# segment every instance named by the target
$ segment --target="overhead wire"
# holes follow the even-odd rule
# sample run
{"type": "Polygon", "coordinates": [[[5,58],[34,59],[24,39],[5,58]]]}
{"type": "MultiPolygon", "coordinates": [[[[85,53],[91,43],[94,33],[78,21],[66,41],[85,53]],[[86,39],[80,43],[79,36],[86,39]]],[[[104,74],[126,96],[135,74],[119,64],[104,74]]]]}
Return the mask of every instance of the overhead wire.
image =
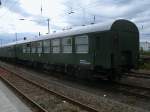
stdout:
{"type": "MultiPolygon", "coordinates": [[[[99,5],[99,2],[97,1],[92,3],[89,3],[90,4],[84,5],[84,7],[80,6],[78,8],[73,8],[73,7],[71,7],[71,11],[74,11],[74,13],[76,13],[77,14],[77,11],[78,11],[78,13],[84,13],[82,16],[84,15],[85,16],[88,14],[88,15],[92,15],[86,12],[86,10],[88,10],[88,8],[94,7],[95,6],[99,5]],[[82,10],[81,12],[79,12],[80,10],[82,10]],[[84,10],[84,12],[83,11],[84,10]],[[85,13],[86,13],[86,14],[85,13]]],[[[57,16],[63,16],[64,17],[64,16],[68,16],[72,14],[69,14],[69,12],[67,12],[66,10],[63,10],[65,13],[61,15],[59,14],[58,15],[52,16],[52,18],[51,18],[52,21],[52,18],[58,17],[57,16]]],[[[62,20],[57,20],[57,23],[59,21],[63,23],[63,21],[62,20]]],[[[86,17],[83,17],[86,18],[86,17]]]]}
{"type": "MultiPolygon", "coordinates": [[[[88,4],[83,7],[82,6],[78,6],[78,8],[73,8],[72,6],[72,11],[79,11],[82,10],[83,12],[83,9],[86,10],[89,8],[99,5],[97,2],[93,2],[95,3],[88,4]]],[[[66,15],[68,13],[66,12],[64,15],[66,15]]],[[[75,12],[75,13],[76,13],[77,12],[75,12]]]]}
{"type": "MultiPolygon", "coordinates": [[[[95,2],[87,4],[83,6],[79,6],[76,8],[71,7],[73,8],[72,9],[76,14],[76,15],[80,15],[78,14],[77,13],[86,13],[86,14],[81,15],[81,16],[85,15],[84,16],[87,16],[87,14],[90,15],[88,12],[85,11],[89,9],[87,8],[89,8],[99,5],[99,1],[95,1],[95,2]],[[83,8],[84,10],[84,12],[83,12],[83,8]],[[82,11],[80,11],[81,9],[82,11]]],[[[53,17],[49,19],[53,20],[51,19],[59,16],[64,16],[62,17],[67,16],[71,16],[71,14],[67,14],[69,13],[65,10],[63,10],[64,12],[65,13],[60,15],[59,13],[58,15],[52,16],[53,17]]],[[[6,15],[10,12],[9,11],[8,9],[4,14],[0,15],[1,18],[5,16],[8,16],[6,15]]],[[[18,1],[14,1],[14,3],[8,8],[11,9],[14,7],[15,7],[15,6],[17,2],[18,1]]],[[[57,23],[59,21],[63,23],[63,21],[61,20],[57,20],[57,23]]],[[[5,0],[5,4],[7,1],[5,0]]],[[[87,17],[83,17],[85,18],[87,17]]],[[[43,9],[42,10],[43,12],[43,9]]]]}
{"type": "MultiPolygon", "coordinates": [[[[52,18],[54,18],[60,15],[61,16],[68,16],[68,13],[64,9],[65,13],[61,15],[59,14],[52,17],[52,18]],[[67,14],[67,15],[66,14],[67,14]]],[[[9,10],[7,10],[4,13],[0,15],[0,18],[4,17],[4,16],[7,16],[8,13],[9,13],[9,10]]],[[[14,1],[14,3],[12,3],[12,5],[9,7],[9,9],[12,9],[13,7],[15,7],[16,3],[19,1],[14,1]]],[[[72,10],[74,11],[77,11],[81,9],[84,9],[81,7],[77,9],[77,8],[73,8],[72,10]]],[[[93,3],[92,4],[88,4],[84,6],[86,7],[86,9],[89,8],[89,7],[87,7],[88,6],[90,5],[90,8],[93,3]]],[[[7,0],[4,1],[4,4],[6,4],[7,0]]],[[[94,2],[94,4],[97,3],[98,1],[94,2]]],[[[96,4],[97,6],[98,4],[96,4]]],[[[5,5],[6,6],[6,5],[5,5]]],[[[85,8],[84,8],[85,9],[85,8]]],[[[86,13],[87,13],[87,12],[86,13]]]]}

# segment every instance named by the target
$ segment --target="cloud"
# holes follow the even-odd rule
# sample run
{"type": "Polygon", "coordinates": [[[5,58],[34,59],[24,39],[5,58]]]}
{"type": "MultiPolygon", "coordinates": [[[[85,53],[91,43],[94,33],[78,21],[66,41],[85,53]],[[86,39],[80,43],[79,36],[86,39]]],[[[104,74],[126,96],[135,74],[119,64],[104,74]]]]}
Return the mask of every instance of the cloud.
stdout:
{"type": "MultiPolygon", "coordinates": [[[[145,34],[146,34],[150,32],[150,21],[149,23],[150,17],[150,4],[149,0],[141,0],[143,1],[137,0],[83,0],[69,1],[69,0],[65,2],[65,3],[68,8],[68,11],[72,11],[71,10],[75,13],[73,13],[64,17],[69,24],[76,26],[76,25],[89,24],[94,21],[94,15],[95,17],[95,21],[96,23],[103,22],[110,20],[115,20],[121,18],[127,19],[133,21],[138,27],[140,31],[141,37],[141,39],[145,39],[145,37],[144,33],[145,34]],[[85,2],[86,1],[88,2],[85,2]]],[[[150,35],[146,35],[147,36],[149,36],[150,38],[150,35]]],[[[148,39],[147,37],[146,38],[148,39]]]]}
{"type": "Polygon", "coordinates": [[[21,3],[17,0],[5,0],[5,2],[3,3],[4,0],[2,1],[3,5],[1,5],[10,11],[21,15],[25,17],[31,16],[31,14],[26,11],[21,5],[21,3]]]}
{"type": "MultiPolygon", "coordinates": [[[[59,30],[65,27],[72,26],[70,27],[80,26],[84,24],[89,24],[93,22],[94,22],[94,15],[95,17],[95,23],[105,22],[111,20],[115,20],[121,18],[127,19],[133,21],[138,27],[140,31],[141,36],[141,40],[144,39],[149,39],[147,34],[150,32],[150,4],[149,0],[141,0],[143,1],[137,0],[75,0],[77,1],[71,0],[42,0],[43,1],[42,6],[43,4],[43,13],[42,15],[40,14],[41,0],[32,0],[33,1],[27,0],[5,0],[4,7],[6,8],[13,13],[20,15],[15,17],[21,17],[26,19],[29,20],[31,24],[27,24],[19,25],[16,21],[17,26],[10,22],[8,28],[10,29],[14,29],[17,27],[16,29],[22,29],[21,31],[25,30],[25,27],[27,32],[29,29],[34,31],[38,31],[38,29],[44,31],[44,29],[47,33],[47,18],[51,19],[50,20],[50,28],[53,30],[59,30]],[[74,13],[69,13],[72,12],[74,13]],[[21,27],[24,26],[23,28],[21,27]]],[[[1,29],[6,30],[7,29],[6,24],[4,28],[1,25],[1,29]]]]}
{"type": "Polygon", "coordinates": [[[2,42],[2,44],[4,44],[16,41],[16,39],[19,40],[23,40],[25,36],[27,39],[32,38],[37,38],[38,37],[38,33],[31,33],[27,32],[23,32],[21,33],[17,33],[17,39],[16,37],[16,33],[0,33],[0,39],[2,42]],[[3,37],[3,38],[2,39],[2,37],[3,37]]]}

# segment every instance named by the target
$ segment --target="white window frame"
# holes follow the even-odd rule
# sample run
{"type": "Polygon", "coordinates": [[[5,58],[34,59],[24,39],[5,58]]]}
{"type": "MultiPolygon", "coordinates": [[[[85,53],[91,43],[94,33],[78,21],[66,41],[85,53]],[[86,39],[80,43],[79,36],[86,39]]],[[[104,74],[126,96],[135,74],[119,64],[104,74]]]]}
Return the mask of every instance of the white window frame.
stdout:
{"type": "Polygon", "coordinates": [[[53,39],[51,41],[51,45],[52,53],[60,53],[60,39],[53,39]],[[56,40],[58,41],[58,44],[55,43],[56,40]],[[56,50],[58,47],[58,51],[56,50]]]}
{"type": "Polygon", "coordinates": [[[26,53],[26,44],[23,44],[22,47],[22,52],[25,53],[26,53]]]}
{"type": "Polygon", "coordinates": [[[26,53],[31,53],[31,43],[26,43],[26,53]],[[29,46],[28,47],[28,45],[29,45],[29,46]]]}
{"type": "Polygon", "coordinates": [[[37,41],[37,47],[36,45],[37,49],[37,53],[42,53],[42,41],[37,41]]]}
{"type": "Polygon", "coordinates": [[[36,42],[33,42],[31,43],[31,53],[36,53],[37,52],[36,47],[37,45],[36,45],[36,42]],[[35,49],[33,50],[33,49],[35,49]],[[33,51],[34,51],[34,52],[33,51]]]}
{"type": "Polygon", "coordinates": [[[81,35],[83,36],[79,36],[75,37],[75,45],[76,53],[88,53],[89,51],[89,40],[88,35],[81,35]],[[78,50],[78,46],[80,48],[82,46],[86,46],[87,50],[85,51],[79,51],[82,49],[78,50]],[[86,42],[84,44],[84,41],[79,41],[80,38],[87,38],[86,42]]]}
{"type": "Polygon", "coordinates": [[[72,53],[72,38],[70,37],[65,37],[67,38],[63,38],[62,41],[62,53],[72,53]],[[71,39],[71,44],[68,44],[66,41],[69,39],[71,39]],[[67,49],[64,47],[70,47],[70,50],[68,52],[67,49]]]}
{"type": "Polygon", "coordinates": [[[43,43],[43,53],[50,53],[50,40],[44,40],[43,43]],[[48,44],[45,44],[46,43],[48,44]],[[47,49],[49,50],[46,50],[47,49]]]}

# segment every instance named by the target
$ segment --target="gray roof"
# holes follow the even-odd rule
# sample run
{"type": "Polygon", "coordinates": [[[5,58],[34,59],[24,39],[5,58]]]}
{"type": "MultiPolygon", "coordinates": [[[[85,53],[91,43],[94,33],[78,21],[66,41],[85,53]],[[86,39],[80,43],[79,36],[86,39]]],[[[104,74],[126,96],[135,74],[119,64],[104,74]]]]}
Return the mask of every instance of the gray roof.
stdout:
{"type": "Polygon", "coordinates": [[[57,33],[50,34],[41,36],[33,39],[32,37],[32,39],[22,40],[6,44],[2,45],[1,47],[11,46],[12,45],[25,43],[35,41],[43,40],[53,38],[62,37],[76,35],[80,34],[84,34],[94,32],[98,32],[103,31],[110,30],[112,25],[114,22],[115,21],[110,21],[103,23],[93,24],[85,26],[76,27],[69,30],[62,31],[57,33]]]}

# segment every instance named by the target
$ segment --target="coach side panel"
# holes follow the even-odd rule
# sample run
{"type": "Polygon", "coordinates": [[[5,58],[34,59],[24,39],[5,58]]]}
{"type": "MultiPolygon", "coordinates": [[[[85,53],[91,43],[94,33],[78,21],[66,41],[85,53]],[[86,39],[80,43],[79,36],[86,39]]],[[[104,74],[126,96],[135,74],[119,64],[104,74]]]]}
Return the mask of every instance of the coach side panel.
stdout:
{"type": "Polygon", "coordinates": [[[53,64],[89,64],[87,65],[93,64],[93,61],[91,52],[92,52],[91,46],[92,41],[89,35],[80,35],[78,36],[73,36],[62,38],[60,40],[60,38],[45,40],[40,41],[21,44],[18,46],[20,47],[18,51],[18,58],[24,60],[28,60],[32,62],[37,62],[53,64]]]}

